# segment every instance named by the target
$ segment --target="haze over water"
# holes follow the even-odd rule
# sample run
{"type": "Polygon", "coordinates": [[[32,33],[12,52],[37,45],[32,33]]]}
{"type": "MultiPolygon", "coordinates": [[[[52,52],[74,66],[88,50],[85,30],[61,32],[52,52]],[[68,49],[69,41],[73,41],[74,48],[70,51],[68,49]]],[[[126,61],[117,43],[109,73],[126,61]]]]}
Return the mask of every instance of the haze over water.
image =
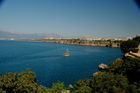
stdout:
{"type": "Polygon", "coordinates": [[[37,78],[37,81],[41,84],[48,86],[57,81],[63,81],[66,85],[71,84],[75,82],[80,79],[88,79],[94,72],[98,71],[98,65],[101,63],[109,64],[117,58],[121,57],[123,55],[122,54],[119,48],[96,47],[87,46],[71,45],[67,45],[51,43],[41,42],[36,42],[6,41],[0,41],[0,74],[7,72],[19,72],[24,70],[28,68],[32,69],[36,74],[37,78]],[[68,48],[71,54],[69,57],[65,58],[63,55],[64,51],[68,48]]]}

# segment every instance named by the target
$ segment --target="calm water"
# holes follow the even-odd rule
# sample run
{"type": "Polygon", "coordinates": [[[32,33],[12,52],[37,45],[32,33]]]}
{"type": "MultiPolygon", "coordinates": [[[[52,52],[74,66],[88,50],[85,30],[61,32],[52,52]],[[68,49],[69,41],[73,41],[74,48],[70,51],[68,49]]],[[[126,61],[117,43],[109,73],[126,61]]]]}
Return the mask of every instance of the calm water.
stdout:
{"type": "Polygon", "coordinates": [[[90,77],[94,72],[98,71],[98,65],[101,63],[109,64],[110,63],[117,58],[122,56],[121,52],[119,48],[96,47],[87,46],[71,45],[67,45],[51,43],[41,42],[31,42],[11,41],[0,41],[0,74],[7,72],[15,72],[13,71],[19,72],[24,70],[28,68],[30,68],[35,72],[37,77],[37,81],[41,84],[48,86],[49,86],[54,82],[59,81],[57,80],[62,81],[67,85],[71,83],[72,84],[78,80],[79,79],[86,79],[90,77]],[[71,56],[66,58],[63,56],[63,52],[68,48],[71,53],[71,56]]]}

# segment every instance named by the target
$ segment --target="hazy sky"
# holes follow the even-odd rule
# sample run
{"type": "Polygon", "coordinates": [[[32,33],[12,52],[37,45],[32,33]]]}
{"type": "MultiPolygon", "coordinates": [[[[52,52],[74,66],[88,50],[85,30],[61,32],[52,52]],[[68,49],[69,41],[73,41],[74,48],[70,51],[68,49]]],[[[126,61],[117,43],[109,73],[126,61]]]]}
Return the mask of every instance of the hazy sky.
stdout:
{"type": "Polygon", "coordinates": [[[0,30],[5,31],[23,33],[53,33],[58,34],[69,37],[78,36],[83,36],[104,37],[123,37],[127,36],[140,35],[140,10],[134,1],[135,0],[5,0],[1,6],[0,7],[0,30]]]}

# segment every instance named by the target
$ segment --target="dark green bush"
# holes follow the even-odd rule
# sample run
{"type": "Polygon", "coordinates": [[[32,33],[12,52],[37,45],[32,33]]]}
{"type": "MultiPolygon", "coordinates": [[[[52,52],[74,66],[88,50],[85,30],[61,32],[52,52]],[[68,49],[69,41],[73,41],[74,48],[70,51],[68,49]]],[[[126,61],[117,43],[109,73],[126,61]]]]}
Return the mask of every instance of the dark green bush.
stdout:
{"type": "Polygon", "coordinates": [[[131,52],[137,53],[139,49],[137,48],[132,48],[128,49],[128,51],[133,51],[131,52]]]}
{"type": "Polygon", "coordinates": [[[136,52],[134,51],[136,51],[138,46],[139,44],[139,42],[131,40],[126,41],[122,42],[120,47],[122,52],[125,53],[132,51],[136,52]],[[136,47],[136,50],[135,49],[136,47]]]}

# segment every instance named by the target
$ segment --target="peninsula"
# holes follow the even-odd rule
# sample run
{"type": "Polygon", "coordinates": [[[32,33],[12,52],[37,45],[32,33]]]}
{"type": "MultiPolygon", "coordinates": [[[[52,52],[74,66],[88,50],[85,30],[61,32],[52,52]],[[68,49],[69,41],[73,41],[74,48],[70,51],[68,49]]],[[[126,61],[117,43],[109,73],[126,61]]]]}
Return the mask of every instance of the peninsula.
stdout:
{"type": "Polygon", "coordinates": [[[65,38],[61,39],[57,38],[48,38],[46,39],[39,39],[34,41],[50,42],[64,44],[73,44],[77,45],[90,46],[99,46],[112,47],[116,47],[116,48],[120,47],[120,43],[125,40],[119,40],[111,39],[107,39],[93,40],[82,39],[76,38],[65,38]]]}

